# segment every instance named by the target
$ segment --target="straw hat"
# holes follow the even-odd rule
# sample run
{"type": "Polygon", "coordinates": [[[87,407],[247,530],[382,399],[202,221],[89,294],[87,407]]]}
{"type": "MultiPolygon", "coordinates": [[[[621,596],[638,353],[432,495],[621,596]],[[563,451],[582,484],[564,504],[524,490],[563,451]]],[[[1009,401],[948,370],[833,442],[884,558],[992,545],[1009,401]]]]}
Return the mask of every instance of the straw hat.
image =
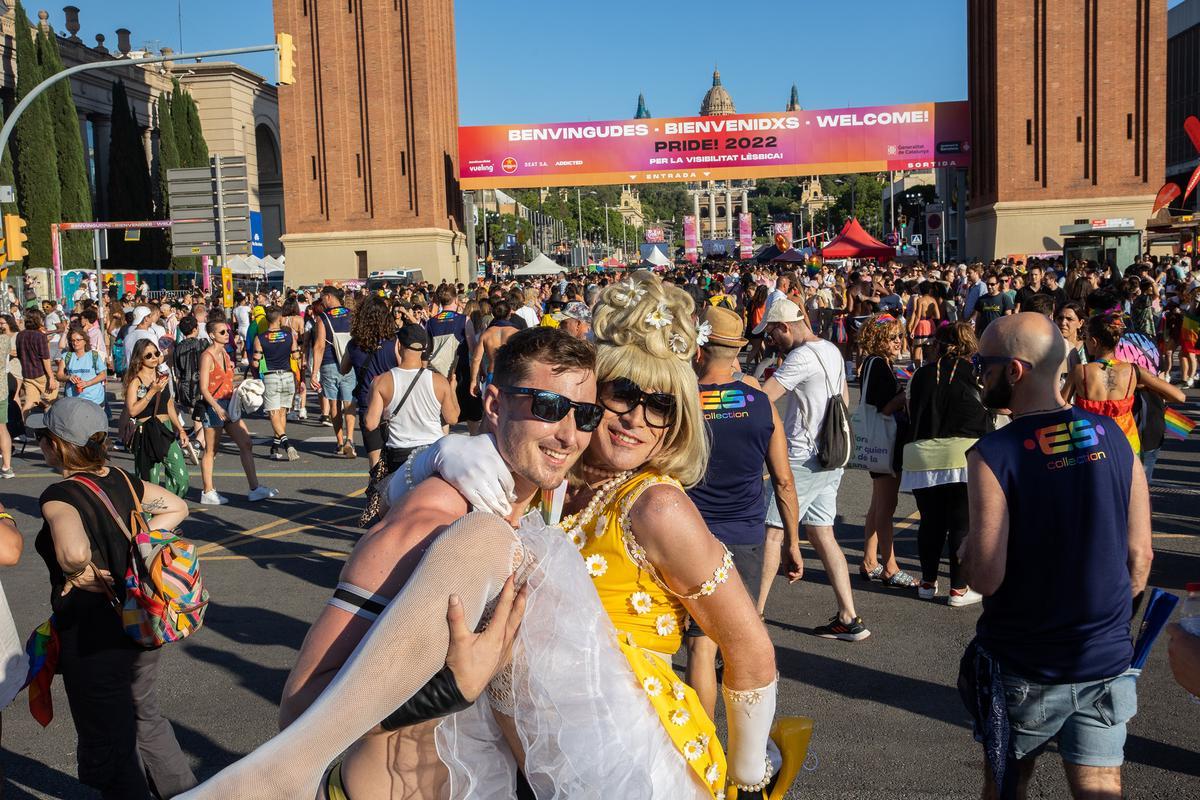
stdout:
{"type": "Polygon", "coordinates": [[[732,310],[720,307],[709,306],[703,310],[700,317],[701,333],[706,325],[708,329],[707,338],[702,344],[710,344],[729,347],[744,347],[749,341],[743,337],[744,328],[740,316],[732,310]]]}

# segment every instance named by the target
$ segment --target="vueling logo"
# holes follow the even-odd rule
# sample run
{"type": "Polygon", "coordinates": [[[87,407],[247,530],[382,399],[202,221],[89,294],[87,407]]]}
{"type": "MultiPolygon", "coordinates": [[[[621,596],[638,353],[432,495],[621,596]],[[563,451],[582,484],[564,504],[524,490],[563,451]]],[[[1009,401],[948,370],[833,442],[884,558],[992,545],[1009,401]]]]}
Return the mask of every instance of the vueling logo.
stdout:
{"type": "Polygon", "coordinates": [[[1085,418],[1038,429],[1033,434],[1034,438],[1025,440],[1024,445],[1028,450],[1039,449],[1044,456],[1065,456],[1047,462],[1047,469],[1054,470],[1107,459],[1107,453],[1102,450],[1070,456],[1073,451],[1087,451],[1100,445],[1100,437],[1106,433],[1102,425],[1095,425],[1085,418]]]}

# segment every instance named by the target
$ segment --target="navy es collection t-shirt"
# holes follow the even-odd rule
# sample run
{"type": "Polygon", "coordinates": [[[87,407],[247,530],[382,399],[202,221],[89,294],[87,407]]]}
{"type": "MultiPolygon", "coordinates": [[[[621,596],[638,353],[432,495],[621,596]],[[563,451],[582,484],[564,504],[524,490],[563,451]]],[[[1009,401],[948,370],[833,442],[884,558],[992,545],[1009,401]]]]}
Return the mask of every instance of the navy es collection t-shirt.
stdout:
{"type": "Polygon", "coordinates": [[[977,624],[977,639],[1005,669],[1035,682],[1050,684],[1076,683],[1113,677],[1127,670],[1132,660],[1131,628],[1132,598],[1128,562],[1128,515],[1134,454],[1125,435],[1112,419],[1072,408],[1058,412],[1018,417],[1012,423],[981,438],[973,448],[994,473],[1006,497],[1009,516],[1006,574],[997,592],[983,600],[983,612],[977,624]]]}
{"type": "Polygon", "coordinates": [[[748,545],[761,544],[765,538],[765,508],[763,478],[763,469],[774,425],[770,401],[766,394],[740,381],[724,384],[703,384],[699,386],[702,412],[713,439],[707,472],[703,480],[688,492],[712,533],[725,544],[748,545]]]}

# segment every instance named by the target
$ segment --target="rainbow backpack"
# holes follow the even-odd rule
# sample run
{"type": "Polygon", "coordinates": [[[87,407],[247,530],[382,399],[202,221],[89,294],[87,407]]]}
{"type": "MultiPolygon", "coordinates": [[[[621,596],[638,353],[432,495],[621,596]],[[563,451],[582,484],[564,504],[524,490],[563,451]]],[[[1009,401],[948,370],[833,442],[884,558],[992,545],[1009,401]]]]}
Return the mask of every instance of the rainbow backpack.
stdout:
{"type": "Polygon", "coordinates": [[[100,500],[129,540],[130,556],[125,578],[125,599],[122,605],[110,589],[106,592],[121,618],[126,634],[142,647],[153,647],[184,639],[202,626],[210,595],[204,587],[195,545],[181,538],[173,531],[149,529],[141,504],[126,474],[118,469],[129,485],[136,509],[130,514],[134,532],[127,526],[103,489],[91,479],[80,475],[70,478],[89,488],[100,500]]]}

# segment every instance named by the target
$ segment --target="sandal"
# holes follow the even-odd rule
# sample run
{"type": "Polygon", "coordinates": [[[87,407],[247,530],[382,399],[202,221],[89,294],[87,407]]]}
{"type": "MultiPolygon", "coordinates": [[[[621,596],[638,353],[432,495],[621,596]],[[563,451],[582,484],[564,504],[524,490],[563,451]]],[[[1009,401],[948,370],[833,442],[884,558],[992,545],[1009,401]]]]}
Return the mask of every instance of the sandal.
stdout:
{"type": "Polygon", "coordinates": [[[882,580],[883,566],[877,563],[876,567],[868,571],[865,567],[860,565],[860,577],[868,582],[872,580],[882,580]]]}
{"type": "Polygon", "coordinates": [[[881,583],[885,586],[891,588],[910,588],[918,586],[917,580],[907,572],[901,570],[889,577],[881,577],[881,583]]]}

